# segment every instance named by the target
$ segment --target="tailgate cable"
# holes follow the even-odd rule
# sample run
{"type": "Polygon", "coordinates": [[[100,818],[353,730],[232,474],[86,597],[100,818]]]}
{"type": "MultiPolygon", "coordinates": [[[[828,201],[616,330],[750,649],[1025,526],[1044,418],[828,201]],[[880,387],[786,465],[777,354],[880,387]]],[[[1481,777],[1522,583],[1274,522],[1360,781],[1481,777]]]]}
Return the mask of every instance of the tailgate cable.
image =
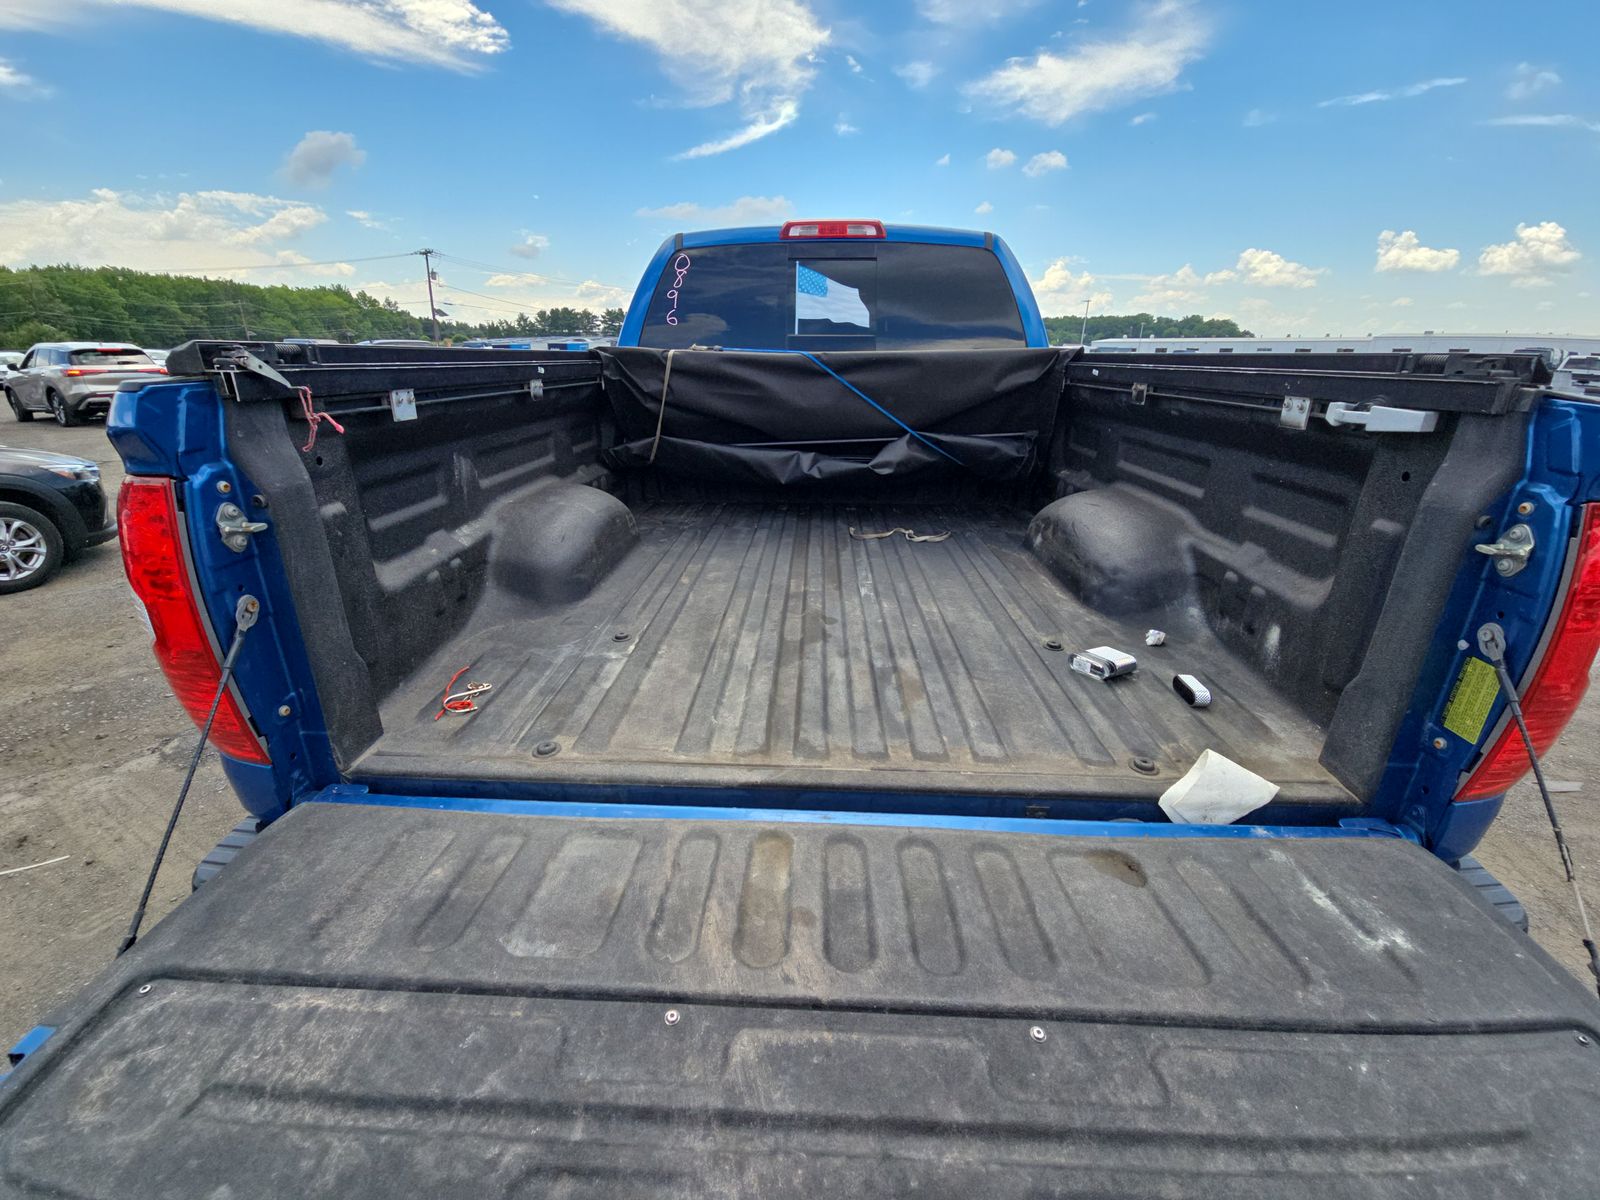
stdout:
{"type": "Polygon", "coordinates": [[[1591,971],[1595,978],[1597,992],[1600,992],[1600,954],[1578,881],[1575,865],[1546,782],[1539,758],[1528,729],[1516,687],[1510,676],[1505,660],[1506,641],[1502,627],[1491,621],[1478,629],[1479,648],[1492,665],[1529,757],[1533,772],[1562,862],[1566,879],[1571,886],[1583,932],[1583,944],[1588,953],[1591,971]]]}
{"type": "Polygon", "coordinates": [[[236,622],[233,639],[221,665],[219,684],[205,721],[200,730],[200,737],[153,861],[138,904],[126,934],[115,954],[118,958],[135,944],[158,874],[210,734],[213,723],[231,678],[246,632],[255,624],[260,612],[260,603],[254,596],[246,594],[239,599],[235,612],[236,622]]]}

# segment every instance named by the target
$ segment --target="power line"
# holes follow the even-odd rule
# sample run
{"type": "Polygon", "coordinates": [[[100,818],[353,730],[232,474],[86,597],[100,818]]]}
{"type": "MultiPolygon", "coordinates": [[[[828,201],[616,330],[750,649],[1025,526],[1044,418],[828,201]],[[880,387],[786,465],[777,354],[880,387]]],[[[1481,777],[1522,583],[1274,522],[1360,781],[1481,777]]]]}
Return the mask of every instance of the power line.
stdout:
{"type": "Polygon", "coordinates": [[[631,294],[631,289],[595,280],[576,280],[523,269],[493,265],[443,252],[436,252],[437,257],[450,262],[462,264],[480,271],[498,274],[521,275],[534,275],[541,281],[564,284],[571,286],[582,286],[587,283],[595,283],[600,286],[631,294]]]}
{"type": "MultiPolygon", "coordinates": [[[[290,270],[315,266],[332,266],[362,262],[382,261],[417,256],[415,251],[394,254],[315,261],[242,265],[222,267],[214,266],[177,268],[173,267],[156,268],[147,273],[202,276],[206,272],[246,271],[253,270],[290,270]]],[[[118,270],[137,270],[133,268],[111,268],[118,270]]]]}
{"type": "MultiPolygon", "coordinates": [[[[441,282],[439,286],[443,289],[458,292],[494,302],[494,306],[504,311],[514,311],[520,314],[543,307],[571,307],[568,305],[550,305],[547,301],[542,305],[535,302],[520,302],[512,297],[495,297],[476,292],[453,285],[441,282]],[[515,307],[506,307],[507,304],[515,307]]],[[[475,305],[459,302],[464,307],[486,307],[481,305],[475,305]]]]}

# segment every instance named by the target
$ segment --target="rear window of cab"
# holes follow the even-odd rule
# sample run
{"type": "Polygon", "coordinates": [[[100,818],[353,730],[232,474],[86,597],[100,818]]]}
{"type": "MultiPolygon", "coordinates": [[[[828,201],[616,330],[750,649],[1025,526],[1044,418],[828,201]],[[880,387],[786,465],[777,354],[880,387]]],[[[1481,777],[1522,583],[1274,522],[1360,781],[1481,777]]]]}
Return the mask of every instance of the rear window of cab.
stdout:
{"type": "Polygon", "coordinates": [[[997,255],[985,248],[902,242],[787,242],[688,248],[669,257],[648,308],[639,344],[664,350],[698,345],[768,349],[838,349],[1001,348],[1027,345],[1016,297],[997,255]]]}

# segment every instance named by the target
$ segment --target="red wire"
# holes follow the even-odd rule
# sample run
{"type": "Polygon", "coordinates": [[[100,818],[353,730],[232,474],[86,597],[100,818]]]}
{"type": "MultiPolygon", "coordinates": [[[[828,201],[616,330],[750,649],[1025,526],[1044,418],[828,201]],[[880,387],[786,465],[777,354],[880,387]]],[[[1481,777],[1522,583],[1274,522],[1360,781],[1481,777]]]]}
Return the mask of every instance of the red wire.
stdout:
{"type": "Polygon", "coordinates": [[[340,434],[346,433],[344,428],[330,413],[317,411],[314,406],[312,392],[309,387],[303,386],[296,389],[301,403],[303,416],[308,423],[309,430],[308,439],[302,448],[303,452],[308,452],[314,447],[320,422],[326,421],[340,434]]]}
{"type": "MultiPolygon", "coordinates": [[[[436,722],[448,711],[460,712],[473,710],[476,706],[470,697],[452,702],[442,698],[441,708],[434,718],[436,722]]],[[[451,677],[442,694],[445,699],[449,696],[456,683],[470,668],[470,665],[459,670],[451,677]]]]}

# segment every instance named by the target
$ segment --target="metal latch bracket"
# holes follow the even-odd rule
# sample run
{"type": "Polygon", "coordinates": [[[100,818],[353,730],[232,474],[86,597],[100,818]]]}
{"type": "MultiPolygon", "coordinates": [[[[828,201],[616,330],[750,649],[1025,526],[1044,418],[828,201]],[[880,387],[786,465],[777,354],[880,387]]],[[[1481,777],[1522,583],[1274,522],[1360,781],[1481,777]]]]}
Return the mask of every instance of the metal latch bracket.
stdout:
{"type": "Polygon", "coordinates": [[[388,394],[387,401],[394,422],[417,420],[417,403],[414,388],[392,389],[388,394]]]}
{"type": "Polygon", "coordinates": [[[223,544],[232,551],[242,553],[248,548],[250,536],[265,531],[269,528],[268,523],[249,520],[238,506],[230,501],[219,506],[216,513],[215,522],[223,544]]]}
{"type": "Polygon", "coordinates": [[[1289,428],[1303,430],[1308,428],[1312,410],[1310,397],[1302,396],[1285,396],[1279,417],[1280,425],[1289,428]]]}
{"type": "Polygon", "coordinates": [[[1494,558],[1496,572],[1503,577],[1511,577],[1521,572],[1527,566],[1535,547],[1535,539],[1532,529],[1526,524],[1519,523],[1506,530],[1496,542],[1477,544],[1474,548],[1477,552],[1494,558]]]}

